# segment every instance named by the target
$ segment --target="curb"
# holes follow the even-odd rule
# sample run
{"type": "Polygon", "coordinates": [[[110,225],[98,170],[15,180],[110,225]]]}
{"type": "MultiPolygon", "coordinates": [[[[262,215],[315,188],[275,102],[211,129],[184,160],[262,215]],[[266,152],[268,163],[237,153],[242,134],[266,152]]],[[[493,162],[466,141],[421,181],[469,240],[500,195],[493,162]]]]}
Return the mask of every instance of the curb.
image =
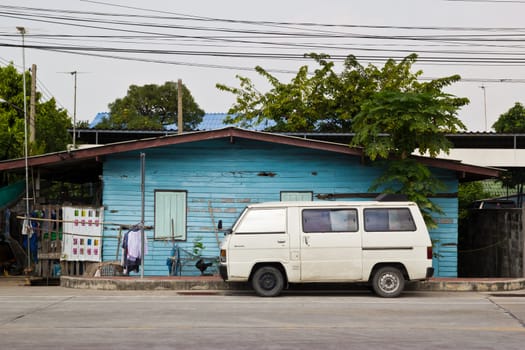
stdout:
{"type": "Polygon", "coordinates": [[[507,279],[496,279],[492,280],[478,279],[442,279],[436,278],[427,281],[417,282],[417,286],[415,288],[422,291],[447,291],[460,292],[464,291],[491,292],[514,291],[525,289],[525,278],[507,279]]]}
{"type": "MultiPolygon", "coordinates": [[[[170,290],[193,291],[221,291],[244,290],[250,289],[249,285],[245,283],[227,283],[216,277],[187,277],[177,278],[147,277],[142,279],[133,277],[116,277],[110,278],[98,277],[92,278],[72,276],[62,276],[60,279],[60,286],[68,288],[106,290],[170,290]]],[[[443,279],[436,278],[425,281],[408,283],[406,290],[418,291],[477,292],[493,292],[516,291],[525,289],[525,278],[507,279],[465,279],[445,278],[443,279]]],[[[334,284],[330,286],[340,290],[342,286],[349,289],[358,288],[358,285],[344,284],[336,285],[334,284]]]]}
{"type": "Polygon", "coordinates": [[[88,278],[82,277],[62,276],[60,279],[60,286],[68,288],[105,290],[174,290],[197,291],[224,290],[243,290],[247,289],[247,285],[240,283],[227,283],[221,280],[215,279],[202,279],[198,277],[192,278],[177,279],[147,278],[142,279],[138,278],[88,278]]]}

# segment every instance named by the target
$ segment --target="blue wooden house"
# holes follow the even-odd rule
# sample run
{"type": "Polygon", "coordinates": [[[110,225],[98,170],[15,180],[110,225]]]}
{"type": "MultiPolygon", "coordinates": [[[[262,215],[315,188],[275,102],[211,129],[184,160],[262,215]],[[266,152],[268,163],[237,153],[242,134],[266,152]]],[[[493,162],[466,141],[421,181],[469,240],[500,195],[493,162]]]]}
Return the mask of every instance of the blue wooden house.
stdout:
{"type": "MultiPolygon", "coordinates": [[[[351,148],[347,145],[228,127],[219,130],[195,132],[103,145],[29,158],[29,165],[39,178],[53,177],[60,178],[75,177],[102,181],[101,205],[104,209],[104,226],[102,244],[102,261],[112,261],[119,257],[123,226],[140,223],[143,212],[148,251],[144,260],[144,276],[168,275],[170,271],[167,264],[168,259],[177,251],[182,265],[175,272],[184,275],[200,275],[195,263],[200,256],[211,260],[218,255],[220,241],[224,235],[216,229],[218,221],[222,220],[225,227],[231,226],[246,204],[269,201],[302,200],[324,201],[347,200],[372,200],[377,194],[367,192],[370,185],[382,172],[383,168],[366,162],[361,149],[351,148]],[[141,185],[144,179],[144,192],[141,185]]],[[[437,276],[457,277],[458,209],[457,193],[459,181],[496,177],[499,171],[488,168],[466,165],[460,162],[422,157],[414,157],[429,167],[446,184],[447,190],[433,198],[444,211],[444,215],[436,218],[438,228],[430,232],[435,246],[434,266],[437,276]]],[[[0,162],[0,171],[20,171],[24,166],[24,160],[0,162]]]]}

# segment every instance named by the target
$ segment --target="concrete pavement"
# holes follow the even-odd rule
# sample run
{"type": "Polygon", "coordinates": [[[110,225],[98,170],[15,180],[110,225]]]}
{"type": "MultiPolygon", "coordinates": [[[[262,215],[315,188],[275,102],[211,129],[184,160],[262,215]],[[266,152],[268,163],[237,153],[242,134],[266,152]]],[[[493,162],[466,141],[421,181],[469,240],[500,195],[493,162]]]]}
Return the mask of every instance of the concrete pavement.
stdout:
{"type": "Polygon", "coordinates": [[[259,298],[252,292],[191,292],[169,290],[133,291],[78,289],[59,287],[0,287],[0,336],[2,349],[31,350],[52,350],[65,349],[86,350],[101,349],[116,350],[139,349],[164,350],[182,349],[245,350],[300,350],[380,349],[385,350],[438,349],[487,349],[522,350],[525,337],[525,298],[474,292],[407,292],[401,298],[389,299],[378,298],[368,290],[336,291],[288,291],[278,298],[259,298]]]}

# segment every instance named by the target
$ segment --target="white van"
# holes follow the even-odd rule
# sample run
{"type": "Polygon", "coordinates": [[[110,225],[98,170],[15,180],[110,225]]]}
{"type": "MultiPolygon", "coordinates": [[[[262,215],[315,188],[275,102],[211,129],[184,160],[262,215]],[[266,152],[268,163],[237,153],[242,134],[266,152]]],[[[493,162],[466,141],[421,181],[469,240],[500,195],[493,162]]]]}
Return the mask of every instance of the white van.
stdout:
{"type": "Polygon", "coordinates": [[[397,297],[404,290],[405,280],[423,280],[433,275],[431,241],[421,213],[417,205],[411,202],[312,202],[274,202],[249,205],[241,214],[222,242],[220,254],[220,272],[223,279],[230,282],[240,282],[249,281],[258,295],[268,297],[277,296],[290,283],[367,282],[371,284],[376,294],[382,297],[397,297]]]}

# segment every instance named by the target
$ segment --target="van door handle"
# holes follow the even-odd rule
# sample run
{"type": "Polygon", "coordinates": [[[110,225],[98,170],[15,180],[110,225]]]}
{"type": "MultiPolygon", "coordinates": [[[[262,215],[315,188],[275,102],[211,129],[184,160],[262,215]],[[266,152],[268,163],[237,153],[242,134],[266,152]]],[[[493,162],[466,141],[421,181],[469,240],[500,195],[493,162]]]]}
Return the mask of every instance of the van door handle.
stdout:
{"type": "Polygon", "coordinates": [[[304,236],[304,240],[305,244],[309,246],[309,237],[308,236],[304,236]]]}
{"type": "Polygon", "coordinates": [[[277,243],[283,244],[287,242],[284,240],[279,240],[278,239],[277,243]]]}

